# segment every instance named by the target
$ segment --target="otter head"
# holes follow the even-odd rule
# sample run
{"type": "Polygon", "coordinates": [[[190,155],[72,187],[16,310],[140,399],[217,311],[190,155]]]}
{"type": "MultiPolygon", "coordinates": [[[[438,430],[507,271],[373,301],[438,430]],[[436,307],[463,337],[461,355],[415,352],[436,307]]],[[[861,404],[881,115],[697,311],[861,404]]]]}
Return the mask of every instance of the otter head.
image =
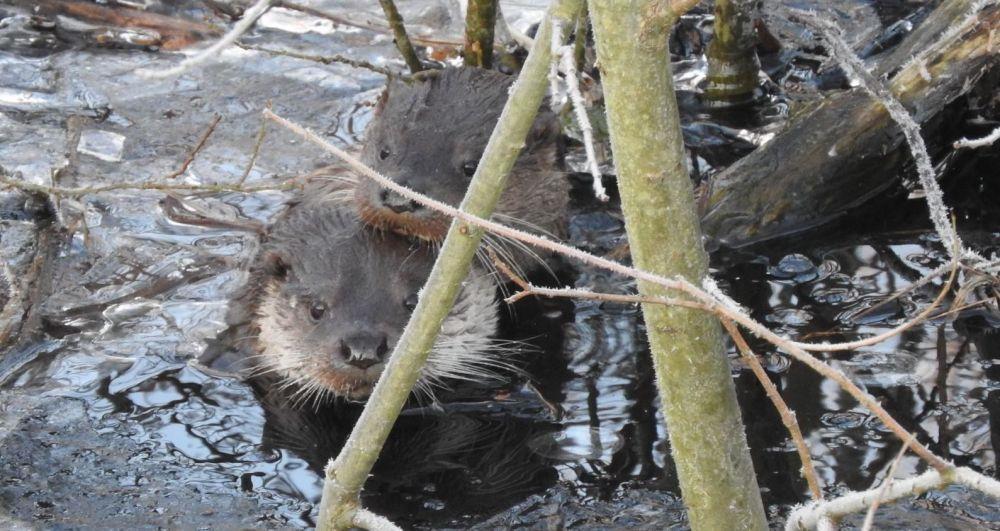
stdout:
{"type": "MultiPolygon", "coordinates": [[[[302,402],[319,402],[330,394],[357,401],[369,395],[418,300],[418,295],[434,263],[432,251],[395,234],[379,234],[366,231],[350,209],[317,199],[293,206],[272,228],[266,239],[260,265],[264,284],[255,319],[259,371],[274,373],[292,388],[302,402]]],[[[427,381],[444,372],[470,372],[462,367],[482,365],[475,357],[490,358],[483,352],[496,330],[495,290],[488,278],[469,278],[433,352],[424,373],[427,381]],[[452,353],[447,344],[456,337],[477,338],[481,341],[479,348],[466,340],[466,350],[452,353]]]]}
{"type": "MultiPolygon", "coordinates": [[[[495,71],[466,67],[432,71],[408,82],[396,80],[390,83],[377,104],[373,122],[366,129],[362,160],[381,174],[420,193],[454,206],[460,203],[476,170],[490,136],[504,107],[513,78],[495,71]]],[[[442,240],[449,225],[449,219],[393,192],[381,188],[370,180],[363,180],[357,187],[355,196],[362,219],[370,225],[433,241],[442,240]]],[[[542,111],[536,121],[512,175],[534,176],[534,171],[524,171],[519,166],[537,166],[536,151],[545,151],[547,164],[555,165],[555,139],[558,135],[558,123],[552,112],[542,111]]]]}

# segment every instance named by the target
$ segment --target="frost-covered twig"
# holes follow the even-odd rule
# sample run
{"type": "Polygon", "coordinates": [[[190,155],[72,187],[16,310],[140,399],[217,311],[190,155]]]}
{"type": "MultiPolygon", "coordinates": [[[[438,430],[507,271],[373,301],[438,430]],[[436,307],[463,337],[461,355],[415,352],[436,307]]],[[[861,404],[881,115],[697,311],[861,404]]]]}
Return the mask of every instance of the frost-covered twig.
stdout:
{"type": "Polygon", "coordinates": [[[880,488],[877,496],[869,508],[863,523],[861,531],[871,531],[874,521],[875,514],[886,492],[893,482],[895,473],[903,458],[906,454],[911,441],[905,441],[897,455],[892,462],[883,482],[880,488]]]}
{"type": "Polygon", "coordinates": [[[306,54],[285,50],[274,49],[251,45],[239,42],[233,44],[242,49],[258,51],[274,55],[280,55],[310,61],[316,62],[327,65],[335,63],[345,64],[357,68],[366,69],[389,77],[393,77],[401,79],[408,79],[409,76],[395,72],[388,68],[375,65],[367,61],[351,59],[341,55],[337,54],[329,56],[321,56],[306,54]]]}
{"type": "Polygon", "coordinates": [[[812,502],[796,509],[790,514],[786,523],[785,531],[797,531],[815,528],[821,519],[828,518],[834,519],[863,511],[872,505],[876,499],[886,502],[919,495],[931,490],[943,488],[957,483],[974,489],[996,498],[1000,498],[1000,482],[965,467],[956,467],[943,471],[931,470],[912,478],[896,481],[883,493],[878,489],[849,493],[831,500],[820,502],[812,502]]]}
{"type": "Polygon", "coordinates": [[[1000,139],[1000,127],[998,127],[984,137],[971,139],[969,138],[963,138],[953,143],[953,147],[956,149],[967,148],[976,148],[985,147],[991,145],[1000,139]]]}
{"type": "Polygon", "coordinates": [[[360,508],[356,510],[353,519],[354,525],[362,529],[369,531],[401,531],[401,529],[388,519],[365,509],[360,508]]]}
{"type": "Polygon", "coordinates": [[[137,73],[144,77],[153,79],[170,77],[178,75],[193,67],[218,57],[221,51],[232,44],[251,28],[256,21],[271,7],[272,0],[260,0],[244,12],[243,17],[226,34],[215,43],[192,56],[185,59],[176,66],[162,71],[146,70],[141,70],[137,73]]]}
{"type": "Polygon", "coordinates": [[[863,89],[882,104],[891,117],[898,125],[903,133],[914,159],[920,183],[924,191],[931,219],[944,247],[953,259],[957,259],[966,254],[960,238],[950,221],[951,217],[950,212],[943,199],[943,193],[936,180],[936,173],[920,131],[920,127],[907,110],[889,90],[881,80],[872,75],[841,36],[842,30],[836,23],[822,19],[810,12],[801,11],[803,19],[817,30],[830,47],[832,55],[844,69],[850,78],[858,81],[863,89]]]}
{"type": "Polygon", "coordinates": [[[565,45],[553,51],[553,56],[558,57],[560,66],[564,74],[567,88],[567,93],[572,104],[575,118],[582,134],[585,149],[588,168],[593,178],[593,190],[595,195],[600,201],[605,202],[609,199],[602,181],[602,173],[597,162],[594,144],[593,129],[588,116],[586,107],[579,86],[574,49],[572,46],[565,45]]]}
{"type": "Polygon", "coordinates": [[[549,76],[552,105],[557,111],[562,102],[556,99],[559,92],[559,71],[563,73],[565,79],[567,96],[573,106],[573,114],[580,129],[585,150],[588,170],[591,174],[593,179],[592,187],[595,195],[600,201],[605,202],[609,199],[602,180],[602,173],[598,164],[594,145],[593,130],[579,85],[574,46],[562,45],[564,28],[558,25],[554,30],[552,42],[552,60],[549,76]]]}
{"type": "Polygon", "coordinates": [[[723,325],[733,340],[741,357],[750,368],[764,389],[768,397],[777,410],[797,449],[802,465],[802,474],[805,478],[815,500],[822,500],[823,496],[809,449],[799,427],[795,413],[790,409],[781,396],[777,388],[771,380],[755,355],[734,323],[728,319],[720,319],[723,325]]]}

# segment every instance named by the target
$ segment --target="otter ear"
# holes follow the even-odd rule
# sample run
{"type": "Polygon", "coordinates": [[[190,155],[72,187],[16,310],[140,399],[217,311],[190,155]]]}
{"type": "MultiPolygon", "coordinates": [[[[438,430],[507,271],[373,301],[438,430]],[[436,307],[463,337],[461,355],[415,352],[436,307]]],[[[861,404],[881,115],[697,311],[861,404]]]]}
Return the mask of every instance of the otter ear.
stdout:
{"type": "Polygon", "coordinates": [[[389,93],[393,83],[394,82],[390,81],[380,95],[376,101],[373,112],[374,116],[379,116],[385,107],[389,96],[389,93]]]}
{"type": "Polygon", "coordinates": [[[269,251],[264,254],[262,267],[265,274],[275,277],[281,280],[287,279],[289,271],[288,263],[286,259],[276,252],[272,251],[269,251]]]}

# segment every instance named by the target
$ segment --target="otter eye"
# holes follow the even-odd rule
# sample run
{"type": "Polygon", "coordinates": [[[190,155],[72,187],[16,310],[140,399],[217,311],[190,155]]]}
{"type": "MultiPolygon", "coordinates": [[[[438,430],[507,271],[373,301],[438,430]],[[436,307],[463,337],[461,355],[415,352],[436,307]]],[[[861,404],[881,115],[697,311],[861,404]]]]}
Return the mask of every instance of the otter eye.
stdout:
{"type": "Polygon", "coordinates": [[[418,293],[413,293],[406,298],[403,303],[405,308],[409,311],[412,312],[415,308],[417,304],[418,300],[418,293]]]}
{"type": "Polygon", "coordinates": [[[387,148],[382,148],[379,152],[379,159],[381,160],[385,160],[389,157],[391,153],[390,152],[387,148]]]}
{"type": "Polygon", "coordinates": [[[310,315],[313,320],[317,321],[322,318],[325,313],[327,309],[325,304],[321,303],[313,303],[309,309],[310,315]]]}
{"type": "Polygon", "coordinates": [[[472,177],[475,173],[478,165],[478,161],[473,160],[469,160],[464,163],[462,167],[463,173],[468,177],[472,177]]]}

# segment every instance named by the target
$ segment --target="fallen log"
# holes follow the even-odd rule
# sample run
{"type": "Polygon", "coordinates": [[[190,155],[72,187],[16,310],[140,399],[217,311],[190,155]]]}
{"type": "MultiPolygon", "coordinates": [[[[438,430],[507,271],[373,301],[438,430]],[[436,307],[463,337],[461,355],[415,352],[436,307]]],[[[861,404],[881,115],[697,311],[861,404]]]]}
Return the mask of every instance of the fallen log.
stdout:
{"type": "MultiPolygon", "coordinates": [[[[795,116],[777,137],[715,176],[702,228],[719,245],[737,247],[815,228],[844,215],[898,183],[898,168],[911,157],[902,146],[904,136],[880,103],[858,88],[828,96],[795,116]]],[[[985,72],[997,62],[1000,49],[1000,7],[996,3],[971,0],[945,1],[912,33],[874,65],[874,73],[884,77],[890,90],[921,124],[938,114],[946,105],[968,91],[985,72]],[[974,9],[979,9],[978,16],[968,17],[974,9]]]]}

